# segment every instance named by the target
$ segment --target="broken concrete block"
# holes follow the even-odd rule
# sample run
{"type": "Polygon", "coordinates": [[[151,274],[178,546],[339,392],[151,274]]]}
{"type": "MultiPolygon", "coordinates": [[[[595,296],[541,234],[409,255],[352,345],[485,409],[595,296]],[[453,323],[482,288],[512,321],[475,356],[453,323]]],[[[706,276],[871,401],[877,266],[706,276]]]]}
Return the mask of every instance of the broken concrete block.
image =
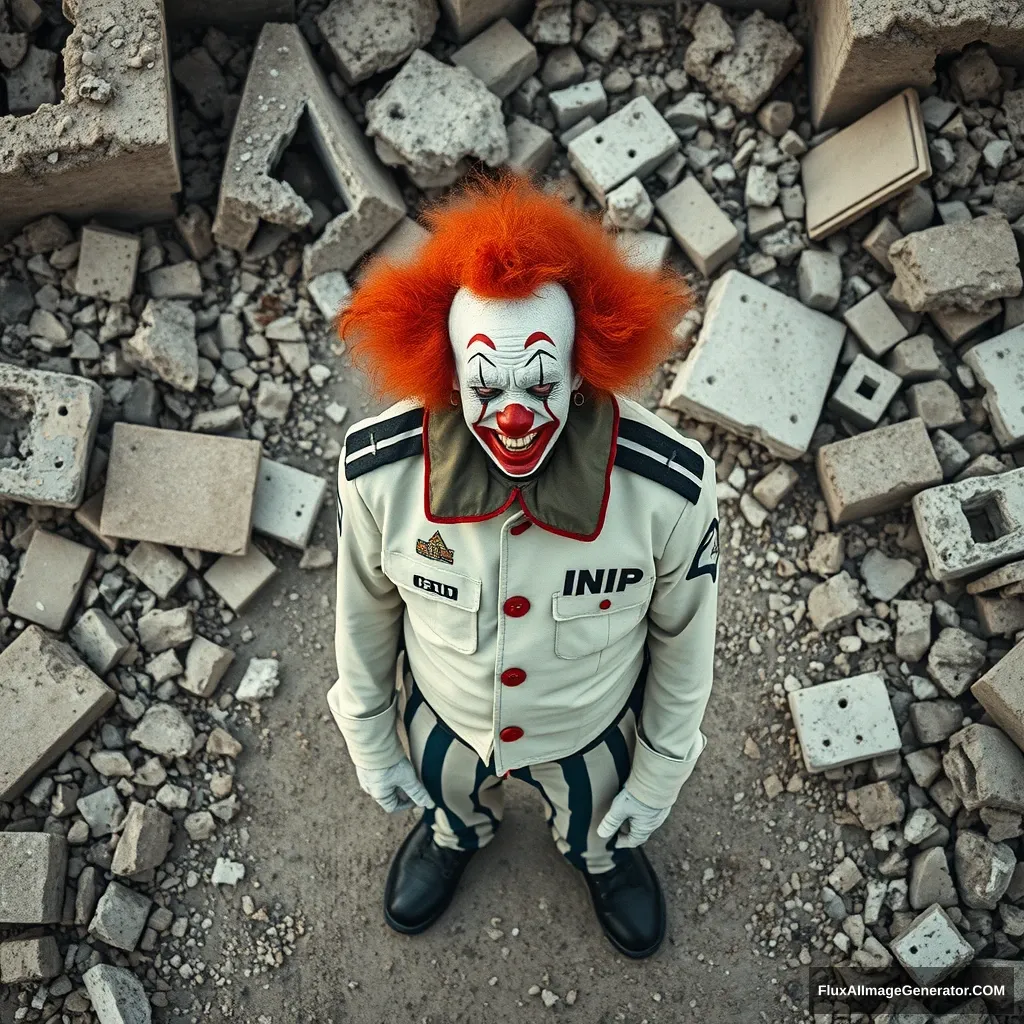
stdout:
{"type": "Polygon", "coordinates": [[[695,177],[690,175],[659,198],[654,205],[671,233],[693,264],[705,277],[709,277],[726,261],[739,252],[740,238],[737,229],[695,177]]]}
{"type": "Polygon", "coordinates": [[[842,344],[845,328],[835,320],[732,269],[714,281],[707,298],[704,319],[698,341],[677,374],[665,403],[701,420],[714,422],[765,445],[773,454],[786,459],[799,457],[806,451],[821,411],[842,344]]]}
{"type": "Polygon", "coordinates": [[[190,642],[194,635],[194,626],[192,612],[187,606],[165,610],[153,609],[140,617],[137,624],[140,644],[148,653],[158,653],[190,642]]]}
{"type": "Polygon", "coordinates": [[[952,345],[957,346],[975,334],[984,325],[999,316],[1002,311],[1002,305],[999,300],[994,300],[976,313],[952,308],[945,308],[930,311],[930,318],[943,335],[952,345]]]}
{"type": "Polygon", "coordinates": [[[817,463],[818,478],[833,524],[846,523],[900,507],[923,489],[942,482],[943,474],[923,422],[915,418],[823,446],[819,449],[817,463]]]}
{"type": "Polygon", "coordinates": [[[943,756],[943,770],[953,785],[956,794],[969,812],[987,806],[1020,813],[1024,812],[1024,756],[1007,735],[997,728],[974,722],[949,737],[949,748],[943,756]]]}
{"type": "Polygon", "coordinates": [[[889,353],[886,362],[888,369],[899,376],[906,383],[939,378],[948,373],[944,363],[935,350],[934,340],[926,334],[918,334],[900,341],[889,353]]]}
{"type": "Polygon", "coordinates": [[[326,493],[327,483],[321,478],[287,465],[264,458],[261,461],[253,511],[253,529],[291,546],[304,550],[307,546],[326,493]]]}
{"type": "Polygon", "coordinates": [[[431,236],[431,232],[418,222],[408,217],[403,217],[374,250],[374,255],[396,262],[411,262],[418,254],[422,247],[431,236]]]}
{"type": "Polygon", "coordinates": [[[639,96],[583,134],[572,140],[568,147],[569,161],[584,185],[602,205],[607,192],[634,176],[641,179],[654,170],[681,146],[679,138],[647,97],[639,96]]]}
{"type": "Polygon", "coordinates": [[[564,89],[552,91],[548,95],[548,100],[559,130],[565,131],[589,115],[596,121],[602,120],[607,113],[608,105],[607,95],[600,81],[590,81],[572,85],[564,89]]]}
{"type": "Polygon", "coordinates": [[[415,50],[402,68],[366,106],[367,135],[374,138],[377,154],[386,165],[403,167],[413,182],[422,188],[443,187],[453,184],[468,171],[470,159],[475,157],[493,168],[507,161],[509,149],[500,100],[466,68],[446,65],[422,50],[415,50]]]}
{"type": "Polygon", "coordinates": [[[930,176],[931,170],[919,101],[915,90],[905,91],[809,151],[800,164],[806,203],[806,222],[808,235],[813,241],[826,237],[930,176]]]}
{"type": "Polygon", "coordinates": [[[89,461],[102,407],[103,391],[96,383],[72,375],[20,368],[9,364],[0,364],[0,496],[31,504],[42,504],[73,508],[81,503],[87,481],[89,461]]]}
{"type": "Polygon", "coordinates": [[[0,831],[0,924],[47,924],[60,922],[63,907],[68,845],[64,837],[48,833],[0,831]]]}
{"type": "Polygon", "coordinates": [[[974,958],[974,948],[962,935],[944,908],[936,903],[914,919],[909,926],[889,945],[892,953],[914,981],[920,985],[935,985],[950,975],[961,969],[974,958]]]}
{"type": "Polygon", "coordinates": [[[875,291],[848,309],[843,315],[844,320],[872,356],[878,359],[906,337],[909,332],[879,291],[875,291]]]}
{"type": "Polygon", "coordinates": [[[124,819],[125,812],[117,791],[113,786],[108,786],[77,799],[76,808],[88,826],[92,837],[97,838],[117,832],[124,819]]]}
{"type": "Polygon", "coordinates": [[[188,566],[162,545],[143,541],[135,546],[124,563],[129,572],[141,581],[145,586],[162,600],[168,598],[187,577],[188,566]]]}
{"type": "Polygon", "coordinates": [[[316,19],[316,24],[333,55],[342,79],[349,85],[354,85],[381,71],[397,66],[417,48],[426,44],[432,37],[439,15],[436,0],[393,0],[385,11],[373,4],[354,4],[344,0],[333,0],[316,19]]]}
{"type": "Polygon", "coordinates": [[[971,692],[996,723],[1020,747],[1024,751],[1024,643],[1019,643],[987,672],[971,686],[971,692]]]}
{"type": "Polygon", "coordinates": [[[895,650],[898,658],[911,664],[921,660],[928,653],[932,639],[931,626],[932,606],[925,602],[906,600],[899,600],[894,603],[897,619],[895,642],[895,650]]]}
{"type": "Polygon", "coordinates": [[[901,378],[859,352],[829,401],[829,407],[844,419],[857,426],[867,429],[874,427],[885,413],[890,402],[902,384],[901,378]]]}
{"type": "Polygon", "coordinates": [[[244,556],[223,556],[216,561],[204,575],[206,582],[234,611],[239,612],[249,603],[259,590],[275,576],[278,571],[277,566],[253,544],[244,556]]]}
{"type": "Polygon", "coordinates": [[[180,687],[200,697],[210,697],[234,658],[233,652],[214,643],[201,636],[196,636],[193,640],[186,657],[184,677],[177,682],[180,687]]]}
{"type": "Polygon", "coordinates": [[[133,293],[141,243],[139,236],[87,224],[82,230],[81,245],[75,276],[75,290],[79,295],[102,298],[112,302],[127,302],[133,293]]]}
{"type": "Polygon", "coordinates": [[[814,773],[899,751],[901,744],[899,732],[882,676],[874,673],[867,674],[806,687],[789,693],[789,704],[807,770],[814,773]]]}
{"type": "Polygon", "coordinates": [[[203,283],[198,264],[190,259],[177,263],[159,267],[148,273],[146,280],[148,292],[155,299],[181,299],[186,300],[203,298],[203,283]]]}
{"type": "Polygon", "coordinates": [[[536,48],[506,18],[501,18],[451,55],[451,63],[468,69],[498,97],[505,98],[513,92],[528,78],[538,70],[539,64],[536,48]]]}
{"type": "Polygon", "coordinates": [[[135,949],[146,922],[152,902],[150,898],[116,881],[111,881],[100,898],[87,931],[107,944],[129,952],[135,949]]]}
{"type": "Polygon", "coordinates": [[[546,169],[554,154],[554,135],[541,126],[519,115],[515,115],[507,127],[507,133],[509,144],[509,155],[506,166],[513,170],[526,174],[541,174],[546,169]]]}
{"type": "Polygon", "coordinates": [[[64,47],[65,99],[18,116],[0,117],[0,193],[5,198],[0,213],[0,228],[20,225],[43,213],[115,215],[119,218],[158,218],[174,213],[173,195],[181,189],[162,4],[157,0],[81,0],[67,15],[77,23],[64,47]],[[121,50],[112,44],[125,38],[112,33],[92,35],[85,30],[100,24],[136,26],[139,38],[121,50]],[[93,46],[92,55],[103,63],[101,80],[82,57],[93,46]]]}
{"type": "Polygon", "coordinates": [[[152,1018],[150,1004],[142,984],[132,971],[125,968],[106,964],[97,964],[83,973],[83,980],[91,1000],[92,1010],[96,1015],[100,1024],[151,1024],[152,1018]]]}
{"type": "Polygon", "coordinates": [[[971,478],[923,491],[913,499],[915,519],[933,575],[941,582],[994,568],[1004,563],[1024,557],[1024,468],[992,476],[971,478]]]}
{"type": "Polygon", "coordinates": [[[163,863],[169,850],[173,819],[161,810],[136,801],[132,801],[115,850],[110,869],[114,875],[131,876],[156,867],[163,863]]]}
{"type": "Polygon", "coordinates": [[[1019,295],[1024,285],[1019,267],[1019,256],[1013,232],[1005,218],[994,215],[979,217],[967,222],[937,226],[908,235],[893,244],[889,254],[896,280],[892,297],[915,311],[927,311],[951,307],[977,313],[995,299],[1019,295]]]}
{"type": "Polygon", "coordinates": [[[890,558],[877,548],[872,548],[866,554],[860,565],[860,573],[871,597],[878,601],[889,602],[894,598],[912,581],[916,574],[916,568],[909,560],[900,558],[890,558]]]}
{"type": "Polygon", "coordinates": [[[304,114],[309,118],[318,149],[344,202],[345,210],[326,225],[319,238],[303,250],[303,275],[307,281],[327,271],[348,271],[405,215],[405,202],[391,177],[373,156],[359,127],[329,87],[299,29],[294,25],[266,24],[262,31],[250,66],[226,161],[213,230],[216,241],[244,253],[262,220],[299,232],[312,221],[313,211],[290,185],[274,176],[277,160],[296,132],[304,114]]]}
{"type": "Polygon", "coordinates": [[[916,855],[911,863],[911,870],[908,888],[908,898],[911,907],[916,910],[922,910],[934,904],[944,907],[957,906],[958,896],[949,869],[944,851],[941,847],[932,847],[916,855]]]}
{"type": "Polygon", "coordinates": [[[1019,326],[992,339],[973,346],[964,356],[964,360],[986,391],[982,404],[988,413],[993,433],[1001,446],[1008,448],[1014,447],[1024,441],[1024,326],[1019,326]]]}
{"type": "Polygon", "coordinates": [[[185,392],[194,392],[198,383],[199,361],[195,327],[195,316],[187,302],[168,299],[150,299],[145,307],[134,335],[122,341],[122,351],[130,363],[150,371],[176,389],[185,392]]]}
{"type": "Polygon", "coordinates": [[[842,271],[839,256],[829,251],[806,249],[801,253],[797,270],[798,288],[801,302],[813,309],[828,312],[835,308],[839,301],[842,285],[842,271]]]}
{"type": "Polygon", "coordinates": [[[808,612],[816,629],[823,633],[842,627],[862,615],[867,614],[868,608],[860,597],[858,584],[847,572],[843,571],[814,587],[808,596],[807,602],[808,612]]]}
{"type": "Polygon", "coordinates": [[[1012,849],[1004,843],[994,842],[975,832],[964,830],[957,835],[955,844],[954,863],[961,900],[968,908],[994,910],[1009,886],[1016,864],[1016,858],[1012,849]]]}
{"type": "Polygon", "coordinates": [[[90,608],[78,618],[69,631],[68,638],[92,669],[101,676],[110,671],[120,660],[131,644],[117,626],[104,612],[97,608],[90,608]]]}
{"type": "Polygon", "coordinates": [[[143,748],[164,757],[183,757],[188,754],[195,737],[194,730],[182,713],[174,706],[166,704],[154,704],[148,708],[142,718],[129,734],[129,739],[143,748]]]}
{"type": "Polygon", "coordinates": [[[753,496],[765,509],[774,510],[785,500],[798,483],[799,477],[795,469],[787,463],[781,463],[754,485],[752,492],[753,496]]]}
{"type": "Polygon", "coordinates": [[[247,548],[261,451],[259,441],[217,437],[117,423],[114,427],[101,524],[102,532],[106,535],[229,554],[243,554],[247,548]]]}
{"type": "Polygon", "coordinates": [[[929,676],[951,697],[959,697],[978,676],[985,663],[985,642],[957,627],[945,627],[929,651],[927,668],[929,676]]]}
{"type": "Polygon", "coordinates": [[[350,304],[352,289],[343,273],[339,271],[329,271],[312,278],[307,284],[308,292],[326,321],[333,325],[339,313],[350,304]]]}
{"type": "Polygon", "coordinates": [[[630,264],[638,269],[650,271],[656,271],[664,267],[672,248],[672,241],[669,237],[650,231],[626,231],[618,231],[615,236],[616,245],[630,264]]]}
{"type": "Polygon", "coordinates": [[[942,380],[930,380],[911,385],[907,392],[907,404],[912,416],[920,417],[928,429],[955,427],[966,421],[960,398],[948,383],[942,380]]]}
{"type": "Polygon", "coordinates": [[[516,24],[523,23],[533,8],[533,0],[440,0],[441,9],[450,30],[457,41],[462,43],[471,38],[498,19],[504,17],[516,24]]]}
{"type": "Polygon", "coordinates": [[[272,696],[279,685],[279,662],[272,658],[252,658],[240,683],[235,693],[236,700],[252,703],[272,696]]]}
{"type": "Polygon", "coordinates": [[[873,783],[848,791],[847,796],[848,807],[859,817],[862,826],[869,831],[874,831],[889,825],[900,825],[903,820],[905,812],[905,805],[892,784],[885,781],[873,783]]]}
{"type": "Polygon", "coordinates": [[[49,935],[39,937],[19,939],[11,939],[0,943],[0,983],[11,984],[29,981],[46,981],[62,973],[63,961],[54,937],[49,935]]]}
{"type": "Polygon", "coordinates": [[[8,601],[8,612],[57,632],[64,630],[95,557],[94,550],[58,535],[37,529],[33,534],[8,601]]]}
{"type": "Polygon", "coordinates": [[[903,233],[895,223],[887,216],[882,218],[862,242],[863,247],[888,273],[893,274],[892,266],[888,254],[889,247],[898,239],[903,237],[903,233]]]}

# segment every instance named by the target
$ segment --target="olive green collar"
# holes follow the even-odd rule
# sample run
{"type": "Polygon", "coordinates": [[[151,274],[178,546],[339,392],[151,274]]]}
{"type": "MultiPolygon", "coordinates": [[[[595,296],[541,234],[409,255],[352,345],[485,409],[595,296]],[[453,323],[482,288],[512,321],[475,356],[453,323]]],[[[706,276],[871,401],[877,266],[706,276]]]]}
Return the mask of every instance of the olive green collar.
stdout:
{"type": "Polygon", "coordinates": [[[596,539],[602,527],[610,489],[611,468],[614,463],[619,414],[617,401],[611,393],[587,391],[582,406],[571,405],[565,426],[544,463],[532,476],[523,481],[507,477],[498,469],[468,427],[460,407],[424,414],[425,515],[433,523],[461,523],[487,520],[503,512],[517,501],[529,521],[553,533],[584,541],[596,539]]]}

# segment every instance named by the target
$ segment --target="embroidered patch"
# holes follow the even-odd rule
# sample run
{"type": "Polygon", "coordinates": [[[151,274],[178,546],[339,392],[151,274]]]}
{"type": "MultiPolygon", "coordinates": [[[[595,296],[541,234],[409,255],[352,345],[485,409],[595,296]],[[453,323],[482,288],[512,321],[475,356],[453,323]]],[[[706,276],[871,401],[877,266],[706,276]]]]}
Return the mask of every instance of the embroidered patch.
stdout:
{"type": "Polygon", "coordinates": [[[430,579],[417,574],[413,574],[413,585],[418,588],[435,594],[441,597],[454,601],[458,601],[458,588],[454,586],[430,579]]]}
{"type": "Polygon", "coordinates": [[[454,560],[454,551],[447,547],[439,532],[435,531],[433,535],[426,541],[417,539],[416,546],[416,553],[427,558],[452,564],[454,560]]]}
{"type": "Polygon", "coordinates": [[[703,574],[710,575],[713,581],[717,582],[717,574],[720,550],[718,521],[716,517],[712,522],[705,533],[695,554],[686,577],[688,579],[693,579],[703,574]]]}

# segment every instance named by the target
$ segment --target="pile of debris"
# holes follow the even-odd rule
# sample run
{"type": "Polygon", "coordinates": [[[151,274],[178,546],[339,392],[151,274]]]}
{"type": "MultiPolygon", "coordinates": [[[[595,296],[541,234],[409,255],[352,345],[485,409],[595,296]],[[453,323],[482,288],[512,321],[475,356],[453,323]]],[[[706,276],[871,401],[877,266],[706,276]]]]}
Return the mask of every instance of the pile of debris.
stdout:
{"type": "MultiPolygon", "coordinates": [[[[406,258],[426,236],[414,213],[476,165],[535,173],[569,203],[596,210],[638,267],[682,266],[703,303],[678,325],[681,361],[667,367],[657,413],[706,445],[717,462],[724,536],[768,594],[765,633],[748,641],[755,657],[771,642],[788,660],[761,676],[780,713],[791,714],[790,763],[765,776],[766,800],[813,789],[807,774],[829,783],[839,824],[864,828],[863,844],[836,843],[813,900],[798,900],[786,881],[780,907],[756,922],[772,949],[815,924],[814,945],[847,977],[988,980],[1018,959],[1024,927],[1024,803],[1024,467],[1024,303],[1017,245],[1024,231],[1024,90],[984,46],[971,47],[922,81],[919,54],[881,88],[855,68],[902,44],[859,18],[852,0],[829,5],[853,23],[858,46],[823,68],[829,26],[687,2],[666,9],[625,3],[401,0],[387,5],[300,0],[295,25],[281,0],[242,4],[250,30],[166,28],[162,4],[82,0],[64,50],[64,102],[14,110],[10,77],[64,39],[41,29],[34,0],[0,0],[0,49],[11,116],[0,121],[0,226],[12,225],[0,258],[0,645],[0,701],[15,742],[0,753],[0,925],[23,926],[0,944],[0,983],[25,983],[22,1019],[143,1020],[179,986],[198,986],[213,970],[180,940],[209,926],[173,911],[175,898],[201,881],[234,885],[245,871],[229,824],[239,811],[233,730],[278,686],[277,652],[252,659],[235,693],[217,692],[232,659],[237,614],[274,578],[276,544],[303,549],[302,567],[326,568],[332,555],[309,544],[327,484],[294,461],[334,474],[347,410],[329,395],[337,349],[331,326],[367,253],[406,258]],[[804,515],[800,466],[815,464],[822,499],[804,515]],[[813,71],[810,96],[800,76],[806,53],[813,71]],[[174,219],[140,230],[129,218],[174,219]],[[177,863],[167,852],[187,835],[177,863]]],[[[304,925],[292,917],[272,920],[257,971],[287,957],[304,925]]],[[[916,47],[953,53],[972,40],[936,12],[916,47]]],[[[181,23],[203,21],[202,5],[174,0],[167,12],[181,23]]],[[[812,962],[806,946],[784,960],[794,970],[812,962]]],[[[994,12],[986,29],[1018,45],[994,12]]],[[[787,3],[760,5],[782,18],[787,3]]]]}

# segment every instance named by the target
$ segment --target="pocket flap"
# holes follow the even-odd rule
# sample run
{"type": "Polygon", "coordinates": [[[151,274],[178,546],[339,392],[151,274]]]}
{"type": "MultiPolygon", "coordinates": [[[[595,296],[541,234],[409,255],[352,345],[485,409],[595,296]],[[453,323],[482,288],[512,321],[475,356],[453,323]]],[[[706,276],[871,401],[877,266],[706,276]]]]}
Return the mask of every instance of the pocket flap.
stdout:
{"type": "Polygon", "coordinates": [[[400,587],[414,591],[417,595],[450,606],[455,606],[474,613],[479,610],[481,591],[481,582],[450,569],[432,564],[427,564],[401,552],[384,550],[382,564],[385,574],[400,587]]]}
{"type": "Polygon", "coordinates": [[[553,595],[552,614],[555,621],[567,621],[587,617],[607,616],[648,604],[656,579],[652,576],[650,579],[631,586],[628,592],[624,593],[568,595],[557,593],[553,595]],[[608,607],[601,608],[602,601],[609,601],[608,607]]]}

